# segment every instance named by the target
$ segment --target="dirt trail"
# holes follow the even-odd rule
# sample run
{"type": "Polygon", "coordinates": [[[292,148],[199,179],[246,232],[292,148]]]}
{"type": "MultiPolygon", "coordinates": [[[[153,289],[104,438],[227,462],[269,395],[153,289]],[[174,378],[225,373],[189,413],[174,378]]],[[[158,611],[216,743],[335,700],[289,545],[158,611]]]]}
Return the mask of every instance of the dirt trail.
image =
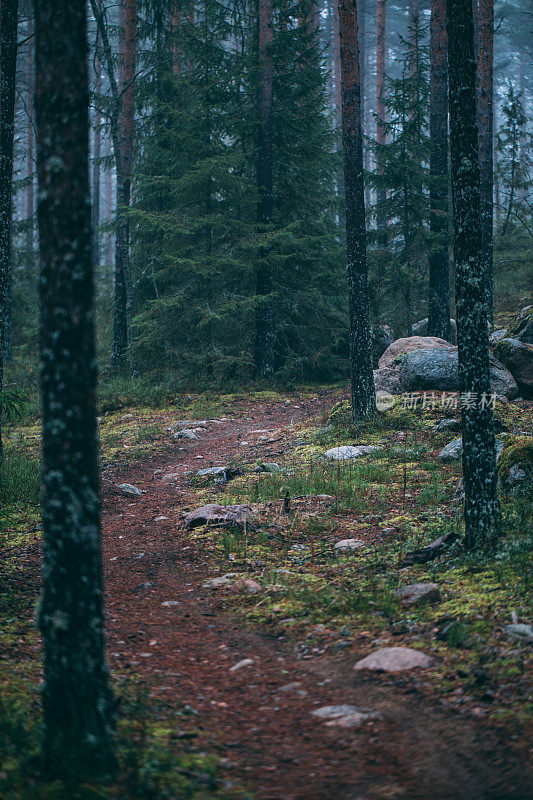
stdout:
{"type": "MultiPolygon", "coordinates": [[[[204,435],[168,456],[112,468],[104,476],[104,556],[110,666],[120,674],[141,674],[151,688],[150,699],[156,711],[187,704],[196,710],[195,727],[213,735],[212,747],[223,759],[228,785],[246,783],[262,800],[376,800],[389,798],[461,800],[526,798],[529,794],[514,754],[485,723],[446,711],[419,692],[415,681],[354,673],[352,656],[297,658],[291,645],[239,627],[219,610],[217,597],[200,586],[208,575],[201,549],[185,530],[180,516],[189,500],[185,474],[239,456],[254,459],[259,451],[240,444],[252,430],[284,427],[307,409],[271,405],[243,409],[243,418],[210,425],[204,435]],[[330,728],[310,715],[314,707],[346,702],[379,710],[383,719],[356,729],[330,728]],[[116,495],[111,487],[119,482],[133,483],[146,491],[138,500],[116,495]],[[158,469],[183,475],[171,484],[162,482],[158,469]],[[254,664],[231,672],[229,668],[244,658],[254,659],[254,664]]],[[[283,441],[260,447],[265,459],[282,453],[283,441]]]]}

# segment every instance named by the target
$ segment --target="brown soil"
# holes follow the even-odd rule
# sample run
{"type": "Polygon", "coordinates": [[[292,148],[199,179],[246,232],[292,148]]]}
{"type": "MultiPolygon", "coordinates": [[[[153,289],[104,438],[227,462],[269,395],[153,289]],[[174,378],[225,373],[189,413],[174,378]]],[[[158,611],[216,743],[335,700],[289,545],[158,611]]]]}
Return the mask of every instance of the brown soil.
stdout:
{"type": "Polygon", "coordinates": [[[353,655],[298,657],[289,642],[238,626],[221,608],[218,595],[200,586],[209,575],[200,545],[185,531],[181,516],[190,499],[185,476],[194,470],[236,457],[271,458],[282,456],[284,438],[259,448],[238,446],[250,430],[285,427],[311,409],[265,404],[241,407],[241,419],[210,426],[205,434],[172,453],[139,463],[115,465],[104,476],[104,554],[109,660],[114,673],[139,675],[148,683],[153,711],[176,710],[186,704],[197,710],[194,725],[222,758],[228,786],[246,784],[262,800],[377,800],[381,798],[499,800],[529,797],[525,772],[516,753],[485,720],[466,717],[445,709],[423,689],[424,677],[365,676],[353,671],[353,655]],[[356,729],[330,728],[310,715],[314,707],[347,702],[380,710],[383,719],[356,729]],[[112,487],[121,482],[133,483],[146,491],[139,499],[120,497],[112,487]],[[156,469],[184,474],[175,484],[165,484],[156,469]],[[230,673],[229,668],[244,658],[254,658],[254,664],[230,673]],[[298,681],[298,688],[280,693],[279,688],[298,681]],[[178,605],[161,605],[166,601],[177,601],[178,605]]]}

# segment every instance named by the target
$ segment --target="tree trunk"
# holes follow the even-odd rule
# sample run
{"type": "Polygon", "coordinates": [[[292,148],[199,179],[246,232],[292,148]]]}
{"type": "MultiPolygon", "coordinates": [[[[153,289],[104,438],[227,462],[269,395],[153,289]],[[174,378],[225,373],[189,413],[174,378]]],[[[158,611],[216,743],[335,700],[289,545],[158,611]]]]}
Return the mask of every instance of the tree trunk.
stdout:
{"type": "Polygon", "coordinates": [[[338,0],[333,0],[333,41],[334,63],[334,100],[336,112],[335,121],[337,126],[341,126],[342,109],[341,86],[341,70],[340,47],[339,22],[338,0]]]}
{"type": "MultiPolygon", "coordinates": [[[[111,362],[112,366],[117,369],[124,368],[127,349],[131,336],[132,306],[132,293],[129,251],[129,223],[123,212],[130,205],[134,123],[134,86],[136,51],[137,0],[121,0],[119,7],[124,19],[123,62],[119,61],[119,108],[118,131],[121,168],[117,168],[117,212],[115,291],[113,340],[111,362]]],[[[131,370],[135,373],[135,369],[131,363],[131,370]]]]}
{"type": "MultiPolygon", "coordinates": [[[[385,119],[385,88],[386,66],[386,0],[377,0],[376,29],[376,141],[379,146],[383,146],[386,142],[386,130],[382,123],[385,119]]],[[[386,192],[380,188],[377,193],[377,225],[379,230],[384,230],[386,226],[386,220],[384,212],[384,204],[386,200],[386,192]]],[[[379,161],[375,166],[379,174],[381,167],[379,161]]]]}
{"type": "Polygon", "coordinates": [[[367,274],[366,230],[364,192],[361,105],[357,11],[357,0],[339,0],[339,20],[342,88],[342,138],[343,146],[348,282],[350,357],[352,412],[354,422],[374,414],[376,410],[372,362],[367,274]]]}
{"type": "MultiPolygon", "coordinates": [[[[258,105],[259,115],[258,138],[257,183],[258,191],[257,222],[261,228],[271,225],[273,216],[273,150],[272,127],[273,83],[273,0],[259,0],[258,53],[259,59],[259,80],[258,105]]],[[[272,296],[273,288],[273,276],[266,245],[257,265],[256,292],[259,300],[256,315],[256,341],[255,358],[256,374],[262,378],[271,379],[274,371],[274,346],[275,338],[272,296]]]]}
{"type": "Polygon", "coordinates": [[[494,0],[478,0],[478,22],[477,53],[478,73],[477,77],[480,181],[480,198],[482,229],[482,255],[485,278],[489,322],[493,324],[493,48],[494,26],[494,0]]]}
{"type": "MultiPolygon", "coordinates": [[[[4,360],[6,356],[6,341],[10,333],[10,291],[12,228],[12,188],[15,96],[17,46],[18,0],[2,0],[0,7],[0,316],[0,393],[3,387],[4,360]]],[[[2,454],[2,433],[0,420],[0,458],[2,454]]]]}
{"type": "Polygon", "coordinates": [[[41,275],[40,280],[41,321],[40,326],[41,385],[43,412],[43,487],[42,506],[44,549],[43,584],[39,621],[44,647],[44,681],[42,693],[44,718],[43,755],[49,776],[62,778],[101,777],[113,770],[113,703],[105,660],[98,462],[95,394],[97,373],[93,320],[93,275],[88,153],[88,56],[85,0],[35,0],[36,28],[36,109],[39,189],[38,212],[41,275]]]}
{"type": "MultiPolygon", "coordinates": [[[[93,121],[93,148],[92,179],[92,217],[93,239],[93,261],[95,270],[97,270],[100,264],[100,235],[99,231],[100,223],[100,194],[101,182],[100,178],[101,172],[101,114],[95,105],[93,121]]],[[[95,89],[95,94],[99,95],[101,91],[101,66],[100,59],[96,55],[94,65],[96,74],[95,89]]]]}
{"type": "MultiPolygon", "coordinates": [[[[27,66],[28,80],[27,111],[28,116],[27,129],[27,145],[26,176],[28,180],[28,184],[26,190],[26,216],[27,220],[26,243],[27,253],[33,264],[34,235],[34,215],[35,211],[34,176],[35,171],[34,164],[35,155],[34,152],[34,115],[33,104],[34,82],[34,45],[32,40],[28,44],[27,66]]],[[[33,20],[29,20],[27,27],[27,37],[31,36],[33,32],[33,20]]]]}
{"type": "Polygon", "coordinates": [[[487,399],[491,392],[490,381],[487,312],[480,215],[480,183],[478,157],[478,136],[476,116],[476,78],[474,52],[473,21],[471,0],[447,0],[447,17],[451,166],[454,227],[454,256],[456,279],[456,299],[460,386],[465,405],[462,412],[463,452],[463,472],[465,491],[465,545],[470,550],[496,538],[499,532],[499,509],[493,413],[487,399]]]}
{"type": "Polygon", "coordinates": [[[430,40],[430,227],[432,238],[429,260],[429,298],[428,335],[442,338],[446,340],[450,339],[448,224],[447,216],[449,195],[448,182],[448,127],[447,78],[446,0],[432,0],[431,9],[430,40]]]}

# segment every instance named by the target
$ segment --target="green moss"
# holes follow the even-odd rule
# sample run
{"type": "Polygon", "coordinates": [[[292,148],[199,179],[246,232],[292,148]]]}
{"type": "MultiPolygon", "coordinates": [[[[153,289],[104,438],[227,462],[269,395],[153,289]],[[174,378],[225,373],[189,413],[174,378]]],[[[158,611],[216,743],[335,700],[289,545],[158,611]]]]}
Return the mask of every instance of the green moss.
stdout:
{"type": "Polygon", "coordinates": [[[329,416],[328,423],[333,426],[337,430],[346,430],[353,427],[353,423],[351,403],[348,401],[342,401],[335,404],[332,409],[329,416]]]}
{"type": "Polygon", "coordinates": [[[499,469],[500,475],[507,475],[511,467],[518,464],[523,465],[529,470],[533,472],[533,441],[528,438],[522,438],[511,445],[505,448],[499,462],[499,469]]]}

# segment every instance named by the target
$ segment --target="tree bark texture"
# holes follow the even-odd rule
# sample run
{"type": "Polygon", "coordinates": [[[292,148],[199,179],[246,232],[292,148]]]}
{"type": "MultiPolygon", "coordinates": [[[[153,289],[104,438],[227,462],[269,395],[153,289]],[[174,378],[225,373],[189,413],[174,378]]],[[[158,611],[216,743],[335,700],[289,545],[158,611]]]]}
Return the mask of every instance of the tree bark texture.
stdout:
{"type": "Polygon", "coordinates": [[[42,492],[43,544],[43,590],[38,621],[44,643],[44,681],[42,693],[44,718],[43,754],[48,774],[53,777],[101,777],[113,768],[112,734],[113,730],[112,696],[105,662],[96,404],[95,400],[97,369],[94,338],[91,215],[89,180],[88,57],[85,0],[35,0],[36,30],[36,111],[38,162],[38,205],[41,315],[40,332],[41,386],[43,411],[42,492]]]}
{"type": "Polygon", "coordinates": [[[447,16],[451,165],[454,230],[454,258],[456,278],[456,299],[460,386],[463,398],[474,400],[462,410],[463,452],[463,474],[465,490],[465,545],[470,550],[496,538],[499,531],[499,509],[493,413],[489,403],[483,402],[490,394],[489,350],[484,266],[482,256],[482,236],[480,216],[480,184],[478,154],[478,136],[476,116],[476,73],[474,53],[474,32],[471,0],[447,0],[447,16]]]}
{"type": "Polygon", "coordinates": [[[489,322],[493,324],[493,155],[493,50],[494,28],[494,0],[478,0],[478,18],[477,55],[478,71],[477,75],[478,107],[479,150],[482,234],[482,254],[485,277],[489,322]]]}
{"type": "MultiPolygon", "coordinates": [[[[376,19],[376,142],[381,146],[386,143],[386,130],[382,123],[385,119],[385,89],[386,67],[386,0],[377,0],[376,19]]],[[[386,221],[383,209],[386,198],[386,192],[381,188],[377,193],[377,224],[379,229],[385,229],[386,221]]],[[[376,168],[379,173],[380,164],[376,163],[376,168]]]]}
{"type": "Polygon", "coordinates": [[[375,395],[372,362],[368,290],[363,164],[361,105],[357,11],[357,0],[338,0],[342,89],[342,135],[344,168],[348,288],[350,355],[352,410],[354,422],[376,413],[375,395]]]}
{"type": "Polygon", "coordinates": [[[430,40],[430,229],[432,237],[429,259],[429,296],[428,335],[442,338],[446,340],[450,339],[449,263],[448,218],[449,190],[448,185],[448,132],[446,0],[432,0],[431,7],[430,40]]]}
{"type": "MultiPolygon", "coordinates": [[[[257,221],[261,228],[271,225],[273,216],[273,13],[273,0],[259,0],[258,51],[259,73],[258,100],[259,121],[258,128],[257,184],[258,192],[257,221]]],[[[272,268],[268,255],[268,249],[265,245],[264,252],[259,258],[257,266],[256,289],[258,300],[256,315],[256,336],[255,359],[256,373],[260,378],[271,379],[274,371],[274,350],[275,338],[273,304],[272,298],[273,286],[272,268]]]]}

